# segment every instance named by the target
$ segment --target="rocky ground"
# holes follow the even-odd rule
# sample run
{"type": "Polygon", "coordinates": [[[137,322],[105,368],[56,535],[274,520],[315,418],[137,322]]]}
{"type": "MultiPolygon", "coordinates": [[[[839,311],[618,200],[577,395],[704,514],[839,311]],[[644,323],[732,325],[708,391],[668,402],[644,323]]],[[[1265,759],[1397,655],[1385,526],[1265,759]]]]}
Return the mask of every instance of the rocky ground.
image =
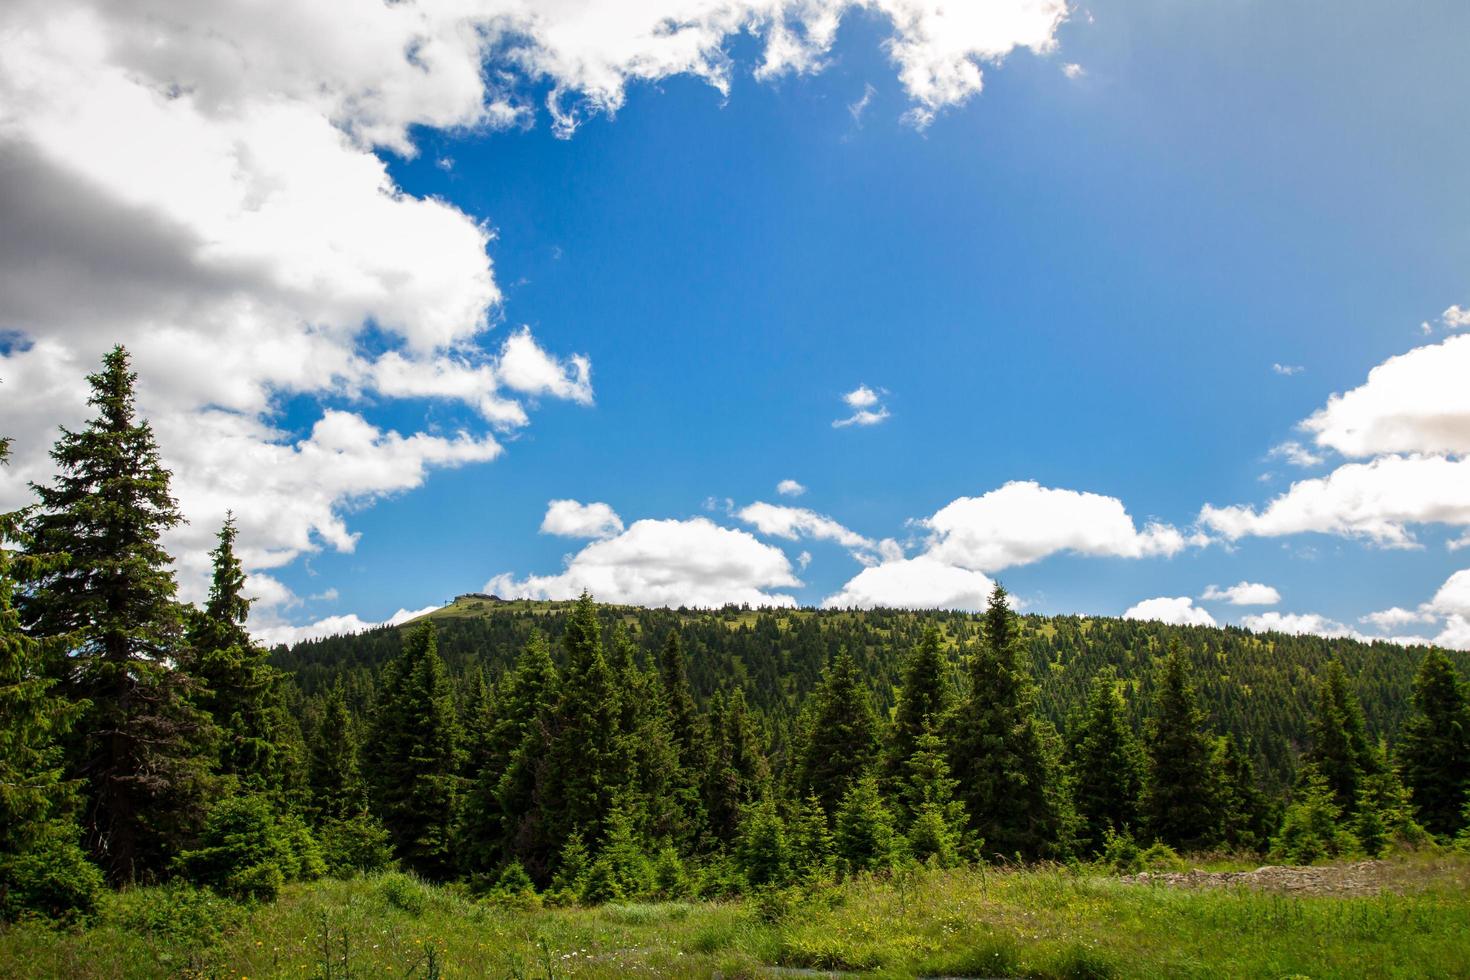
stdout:
{"type": "Polygon", "coordinates": [[[1386,862],[1369,860],[1350,864],[1312,867],[1264,866],[1252,871],[1210,872],[1196,869],[1185,872],[1144,872],[1122,878],[1127,882],[1188,888],[1241,887],[1286,893],[1336,895],[1370,895],[1386,890],[1401,891],[1408,882],[1399,867],[1386,862]]]}

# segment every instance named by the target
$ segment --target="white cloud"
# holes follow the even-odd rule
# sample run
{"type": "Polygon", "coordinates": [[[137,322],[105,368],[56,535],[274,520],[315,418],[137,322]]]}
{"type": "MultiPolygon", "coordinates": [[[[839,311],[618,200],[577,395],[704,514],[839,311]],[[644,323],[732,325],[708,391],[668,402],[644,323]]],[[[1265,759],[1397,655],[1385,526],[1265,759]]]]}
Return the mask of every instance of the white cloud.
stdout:
{"type": "Polygon", "coordinates": [[[1278,363],[1272,363],[1272,370],[1279,375],[1286,376],[1293,376],[1300,373],[1304,370],[1303,366],[1278,363]]]}
{"type": "Polygon", "coordinates": [[[1450,649],[1463,650],[1470,650],[1470,617],[1458,615],[1448,616],[1444,629],[1433,640],[1434,644],[1450,649]]]}
{"type": "Polygon", "coordinates": [[[1458,571],[1451,575],[1422,610],[1444,615],[1454,615],[1470,617],[1470,569],[1458,571]]]}
{"type": "Polygon", "coordinates": [[[1242,617],[1241,624],[1246,628],[1256,632],[1275,632],[1293,634],[1310,634],[1333,638],[1348,637],[1362,639],[1362,635],[1349,627],[1317,614],[1293,614],[1270,611],[1261,614],[1242,617]]]}
{"type": "Polygon", "coordinates": [[[279,624],[252,629],[252,635],[259,641],[269,646],[281,644],[291,645],[308,640],[340,635],[357,633],[384,626],[398,625],[437,610],[440,606],[430,606],[415,610],[400,609],[385,621],[365,621],[355,614],[349,614],[327,617],[308,624],[297,626],[279,624]]]}
{"type": "Polygon", "coordinates": [[[1064,74],[1068,79],[1077,80],[1087,75],[1084,67],[1076,63],[1065,63],[1062,68],[1064,74]]]}
{"type": "Polygon", "coordinates": [[[586,590],[603,602],[661,606],[719,607],[730,603],[775,606],[795,606],[793,596],[769,590],[800,586],[785,555],[779,549],[762,543],[747,532],[723,528],[704,518],[684,520],[639,520],[615,537],[592,543],[570,558],[562,574],[515,579],[510,573],[494,576],[484,590],[508,598],[571,599],[586,590]]]}
{"type": "Polygon", "coordinates": [[[806,493],[807,487],[793,479],[783,479],[778,484],[776,488],[778,494],[785,496],[800,496],[806,493]]]}
{"type": "Polygon", "coordinates": [[[856,101],[848,105],[848,111],[855,125],[861,127],[863,115],[876,92],[875,88],[869,83],[865,83],[862,96],[856,101]]]}
{"type": "Polygon", "coordinates": [[[1140,531],[1119,499],[1091,493],[1043,487],[1033,481],[1014,481],[978,497],[960,497],[920,523],[932,531],[928,552],[942,562],[991,573],[1010,567],[1028,564],[1062,551],[1084,555],[1135,558],[1174,555],[1190,544],[1178,530],[1166,524],[1150,522],[1140,531]]]}
{"type": "Polygon", "coordinates": [[[1470,308],[1463,308],[1457,304],[1447,308],[1441,315],[1441,323],[1448,329],[1457,329],[1470,326],[1470,308]]]}
{"type": "Polygon", "coordinates": [[[1349,457],[1367,457],[1391,453],[1446,454],[1470,454],[1470,383],[1470,335],[1460,335],[1392,357],[1371,370],[1364,384],[1343,394],[1331,396],[1326,405],[1302,423],[1302,428],[1313,435],[1318,445],[1331,448],[1349,457]]]}
{"type": "Polygon", "coordinates": [[[1235,585],[1222,589],[1215,585],[1208,586],[1201,599],[1207,601],[1223,601],[1235,605],[1274,605],[1280,602],[1281,597],[1277,589],[1266,584],[1241,581],[1235,585]]]}
{"type": "Polygon", "coordinates": [[[842,395],[842,400],[849,408],[854,410],[851,415],[831,422],[834,429],[853,425],[868,426],[876,425],[890,417],[887,407],[880,404],[880,399],[888,393],[883,389],[874,389],[861,383],[857,388],[842,395]]]}
{"type": "Polygon", "coordinates": [[[854,532],[831,518],[807,509],[757,502],[740,509],[735,515],[742,521],[753,526],[762,534],[794,540],[804,537],[819,540],[830,540],[848,549],[863,564],[873,564],[879,561],[902,557],[902,548],[892,539],[877,541],[854,532]]]}
{"type": "MultiPolygon", "coordinates": [[[[1067,10],[1064,0],[1003,0],[970,9],[928,0],[663,0],[613,4],[568,0],[428,0],[413,2],[230,0],[190,5],[170,0],[14,0],[0,7],[0,228],[0,322],[30,339],[0,358],[17,464],[0,478],[0,507],[23,502],[27,479],[45,480],[54,428],[86,417],[80,378],[115,341],[129,345],[140,373],[140,407],[154,422],[189,525],[171,543],[202,552],[226,506],[241,514],[241,541],[254,569],[274,567],[317,547],[351,548],[345,509],[421,483],[428,468],[484,461],[501,451],[486,435],[383,432],[355,410],[361,402],[423,398],[462,403],[499,430],[527,424],[526,398],[592,402],[588,359],[548,355],[523,329],[489,352],[483,335],[500,314],[501,293],[486,253],[490,229],[444,200],[416,197],[395,185],[378,150],[412,157],[416,128],[458,131],[525,124],[534,117],[524,93],[547,83],[553,127],[565,136],[590,113],[616,111],[630,83],[688,73],[728,92],[730,40],[749,33],[763,44],[757,78],[820,70],[847,12],[875,10],[890,27],[887,49],[921,126],[981,90],[981,70],[1019,47],[1048,52],[1067,10]],[[301,395],[333,403],[306,439],[278,430],[283,402],[301,395]],[[316,485],[324,459],[339,469],[316,485]]],[[[185,557],[185,591],[197,590],[199,562],[185,557]]],[[[887,410],[859,409],[852,424],[881,422],[887,410]]]]}
{"type": "Polygon", "coordinates": [[[1299,481],[1260,510],[1244,505],[1217,507],[1206,503],[1198,517],[1201,523],[1231,540],[1250,535],[1266,537],[1315,532],[1361,537],[1383,547],[1417,547],[1410,525],[1434,523],[1470,526],[1470,459],[1452,459],[1436,456],[1392,456],[1361,463],[1345,464],[1324,477],[1299,481]]]}
{"type": "Polygon", "coordinates": [[[1297,441],[1287,441],[1272,448],[1267,455],[1268,458],[1282,460],[1291,465],[1303,468],[1315,467],[1325,462],[1325,456],[1315,453],[1297,441]]]}
{"type": "Polygon", "coordinates": [[[984,608],[994,583],[983,573],[947,564],[927,554],[912,558],[892,560],[862,570],[836,593],[825,598],[822,603],[823,608],[868,608],[883,607],[900,608],[978,610],[984,608]]]}
{"type": "Polygon", "coordinates": [[[1360,618],[1360,622],[1372,625],[1381,631],[1386,632],[1411,624],[1435,622],[1437,618],[1434,614],[1423,611],[1408,610],[1401,607],[1392,607],[1385,610],[1370,613],[1360,618]]]}
{"type": "Polygon", "coordinates": [[[540,528],[541,533],[577,538],[609,538],[621,533],[625,529],[622,520],[608,504],[600,502],[584,504],[572,499],[551,500],[540,528]]]}
{"type": "Polygon", "coordinates": [[[1160,597],[1144,600],[1129,608],[1123,613],[1123,619],[1152,620],[1174,625],[1215,626],[1216,622],[1208,611],[1194,606],[1191,597],[1160,597]]]}

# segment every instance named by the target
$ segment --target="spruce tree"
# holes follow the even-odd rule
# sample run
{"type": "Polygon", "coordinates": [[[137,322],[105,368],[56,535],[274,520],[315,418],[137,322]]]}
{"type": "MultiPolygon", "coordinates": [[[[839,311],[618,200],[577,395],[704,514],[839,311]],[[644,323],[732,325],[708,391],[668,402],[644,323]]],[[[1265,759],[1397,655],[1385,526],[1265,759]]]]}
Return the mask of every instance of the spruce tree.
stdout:
{"type": "Polygon", "coordinates": [[[907,813],[911,815],[906,835],[910,855],[918,861],[932,861],[943,867],[955,865],[969,849],[966,830],[968,820],[963,804],[954,797],[958,781],[951,777],[942,742],[934,732],[924,732],[919,738],[906,764],[906,777],[902,799],[907,813]]]}
{"type": "Polygon", "coordinates": [[[323,819],[345,819],[364,811],[367,805],[367,790],[360,768],[355,721],[347,707],[342,688],[339,682],[327,694],[316,733],[310,747],[309,776],[313,809],[323,819]]]}
{"type": "Polygon", "coordinates": [[[834,840],[836,854],[846,872],[877,871],[891,867],[900,854],[902,841],[896,832],[892,815],[882,797],[875,776],[865,775],[851,784],[839,805],[836,815],[834,840]]]}
{"type": "Polygon", "coordinates": [[[932,625],[925,628],[919,642],[906,658],[885,760],[885,770],[890,784],[902,779],[902,773],[923,734],[936,729],[950,705],[951,699],[941,635],[937,627],[932,625]]]}
{"type": "Polygon", "coordinates": [[[52,486],[33,486],[41,502],[28,527],[33,555],[61,557],[28,585],[21,612],[33,635],[64,639],[65,655],[56,664],[66,695],[86,707],[75,731],[69,769],[84,780],[84,829],[90,850],[113,882],[130,882],[156,876],[202,823],[211,785],[214,732],[209,716],[192,704],[193,682],[176,666],[181,656],[183,616],[161,535],[181,522],[150,425],[137,417],[127,352],[119,345],[105,356],[102,370],[88,377],[95,416],[79,431],[64,429],[51,454],[58,471],[52,486]]]}
{"type": "Polygon", "coordinates": [[[815,796],[827,813],[834,814],[850,788],[874,763],[879,743],[878,722],[869,690],[852,657],[845,648],[840,650],[825,670],[821,682],[810,697],[797,767],[796,787],[800,796],[815,796]]]}
{"type": "Polygon", "coordinates": [[[1034,687],[1021,658],[1019,626],[1002,587],[997,585],[991,594],[982,624],[983,639],[970,658],[971,692],[946,719],[945,733],[953,776],[960,781],[960,794],[969,815],[971,829],[986,854],[1032,858],[1063,853],[1067,845],[1067,816],[1060,775],[1051,762],[1045,734],[1034,713],[1034,687]]]}
{"type": "Polygon", "coordinates": [[[432,621],[409,632],[399,658],[388,665],[373,728],[370,751],[373,796],[400,858],[413,870],[429,878],[446,878],[452,870],[452,835],[460,792],[460,735],[448,675],[438,654],[435,627],[432,621]]]}
{"type": "Polygon", "coordinates": [[[678,630],[673,630],[669,634],[658,655],[658,674],[663,687],[672,730],[678,747],[680,764],[694,773],[702,773],[708,762],[709,750],[709,736],[691,690],[688,678],[687,660],[682,650],[678,630]]]}
{"type": "Polygon", "coordinates": [[[1147,728],[1148,771],[1142,808],[1148,830],[1158,840],[1180,850],[1198,850],[1212,846],[1219,841],[1220,814],[1217,809],[1218,797],[1212,738],[1203,730],[1204,714],[1198,704],[1183,653],[1177,644],[1172,644],[1158,676],[1155,710],[1147,728]]]}
{"type": "Polygon", "coordinates": [[[1470,799],[1470,713],[1466,693],[1452,664],[1442,651],[1432,648],[1421,664],[1413,684],[1413,714],[1403,730],[1399,754],[1404,782],[1410,791],[1418,820],[1427,831],[1442,837],[1453,837],[1465,824],[1465,808],[1470,799]]]}
{"type": "Polygon", "coordinates": [[[706,786],[710,830],[717,841],[731,841],[736,834],[742,808],[768,795],[770,788],[770,770],[742,688],[736,687],[727,700],[719,695],[719,710],[712,713],[716,731],[715,747],[706,786]]]}
{"type": "Polygon", "coordinates": [[[1085,711],[1068,747],[1068,760],[1075,804],[1081,823],[1079,845],[1096,853],[1103,845],[1106,830],[1133,834],[1138,830],[1144,766],[1142,752],[1127,719],[1127,708],[1113,670],[1109,667],[1094,678],[1085,711]]]}
{"type": "Polygon", "coordinates": [[[1329,662],[1319,689],[1316,712],[1309,725],[1310,746],[1304,757],[1325,780],[1344,815],[1355,815],[1360,786],[1365,776],[1375,773],[1380,767],[1372,744],[1367,737],[1363,714],[1356,695],[1352,692],[1340,661],[1335,658],[1329,662]]]}
{"type": "Polygon", "coordinates": [[[245,627],[252,601],[244,595],[246,576],[234,549],[237,533],[233,515],[228,515],[218,534],[218,545],[212,552],[212,581],[205,608],[191,611],[188,620],[186,669],[202,686],[195,701],[210,714],[220,731],[217,771],[234,778],[242,791],[265,793],[279,799],[285,783],[283,712],[279,694],[280,675],[268,662],[268,650],[253,641],[245,627]]]}
{"type": "Polygon", "coordinates": [[[1257,784],[1254,765],[1248,753],[1232,735],[1227,734],[1217,740],[1213,765],[1217,775],[1219,826],[1221,840],[1233,850],[1258,852],[1264,848],[1270,835],[1272,814],[1264,795],[1257,784]]]}
{"type": "MultiPolygon", "coordinates": [[[[28,913],[64,919],[91,911],[101,887],[101,874],[87,862],[79,846],[80,829],[75,820],[77,785],[64,776],[60,740],[68,734],[84,706],[73,704],[53,692],[57,682],[45,675],[46,645],[23,634],[13,600],[16,582],[13,555],[7,544],[21,542],[21,513],[0,513],[0,923],[28,913]]],[[[0,438],[0,465],[8,458],[9,440],[0,438]]]]}
{"type": "Polygon", "coordinates": [[[547,748],[539,763],[537,796],[549,839],[557,849],[574,832],[580,832],[590,844],[600,844],[617,793],[629,784],[633,753],[621,725],[622,711],[619,676],[605,656],[594,601],[584,592],[567,619],[563,640],[566,652],[565,673],[557,703],[550,714],[547,748]]]}

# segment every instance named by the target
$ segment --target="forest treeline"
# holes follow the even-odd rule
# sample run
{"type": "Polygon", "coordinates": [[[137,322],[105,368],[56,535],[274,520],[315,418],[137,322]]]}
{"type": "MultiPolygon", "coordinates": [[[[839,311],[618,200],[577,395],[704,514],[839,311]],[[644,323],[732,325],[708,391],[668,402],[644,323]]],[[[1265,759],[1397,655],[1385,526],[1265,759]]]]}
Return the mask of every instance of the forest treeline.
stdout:
{"type": "Polygon", "coordinates": [[[180,878],[241,898],[271,898],[286,881],[397,866],[504,898],[569,902],[791,888],[914,863],[1099,859],[1128,868],[1144,849],[1256,851],[1295,862],[1409,845],[1470,844],[1470,706],[1454,662],[1441,650],[1416,651],[1417,666],[1391,671],[1390,650],[1228,631],[1194,632],[1101,621],[1019,618],[998,586],[982,615],[760,613],[734,609],[711,617],[598,608],[590,595],[537,621],[501,616],[437,622],[271,653],[252,640],[233,522],[220,528],[208,598],[200,607],[181,603],[161,534],[181,522],[150,426],[137,416],[127,352],[116,347],[89,381],[94,417],[55,443],[56,475],[26,511],[3,516],[0,556],[0,918],[85,916],[103,887],[180,878]],[[476,646],[474,630],[504,633],[476,646]]]}

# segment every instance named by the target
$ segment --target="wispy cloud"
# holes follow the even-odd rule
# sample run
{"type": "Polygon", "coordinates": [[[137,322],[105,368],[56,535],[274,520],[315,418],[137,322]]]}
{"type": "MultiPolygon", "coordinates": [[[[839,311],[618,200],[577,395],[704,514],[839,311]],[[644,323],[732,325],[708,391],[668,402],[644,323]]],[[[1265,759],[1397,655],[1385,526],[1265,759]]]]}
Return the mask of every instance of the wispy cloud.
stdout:
{"type": "Polygon", "coordinates": [[[874,389],[861,383],[857,388],[842,395],[842,400],[854,412],[850,416],[832,421],[833,427],[839,428],[853,425],[870,426],[883,422],[890,416],[888,409],[881,403],[881,399],[889,393],[883,388],[874,389]]]}

